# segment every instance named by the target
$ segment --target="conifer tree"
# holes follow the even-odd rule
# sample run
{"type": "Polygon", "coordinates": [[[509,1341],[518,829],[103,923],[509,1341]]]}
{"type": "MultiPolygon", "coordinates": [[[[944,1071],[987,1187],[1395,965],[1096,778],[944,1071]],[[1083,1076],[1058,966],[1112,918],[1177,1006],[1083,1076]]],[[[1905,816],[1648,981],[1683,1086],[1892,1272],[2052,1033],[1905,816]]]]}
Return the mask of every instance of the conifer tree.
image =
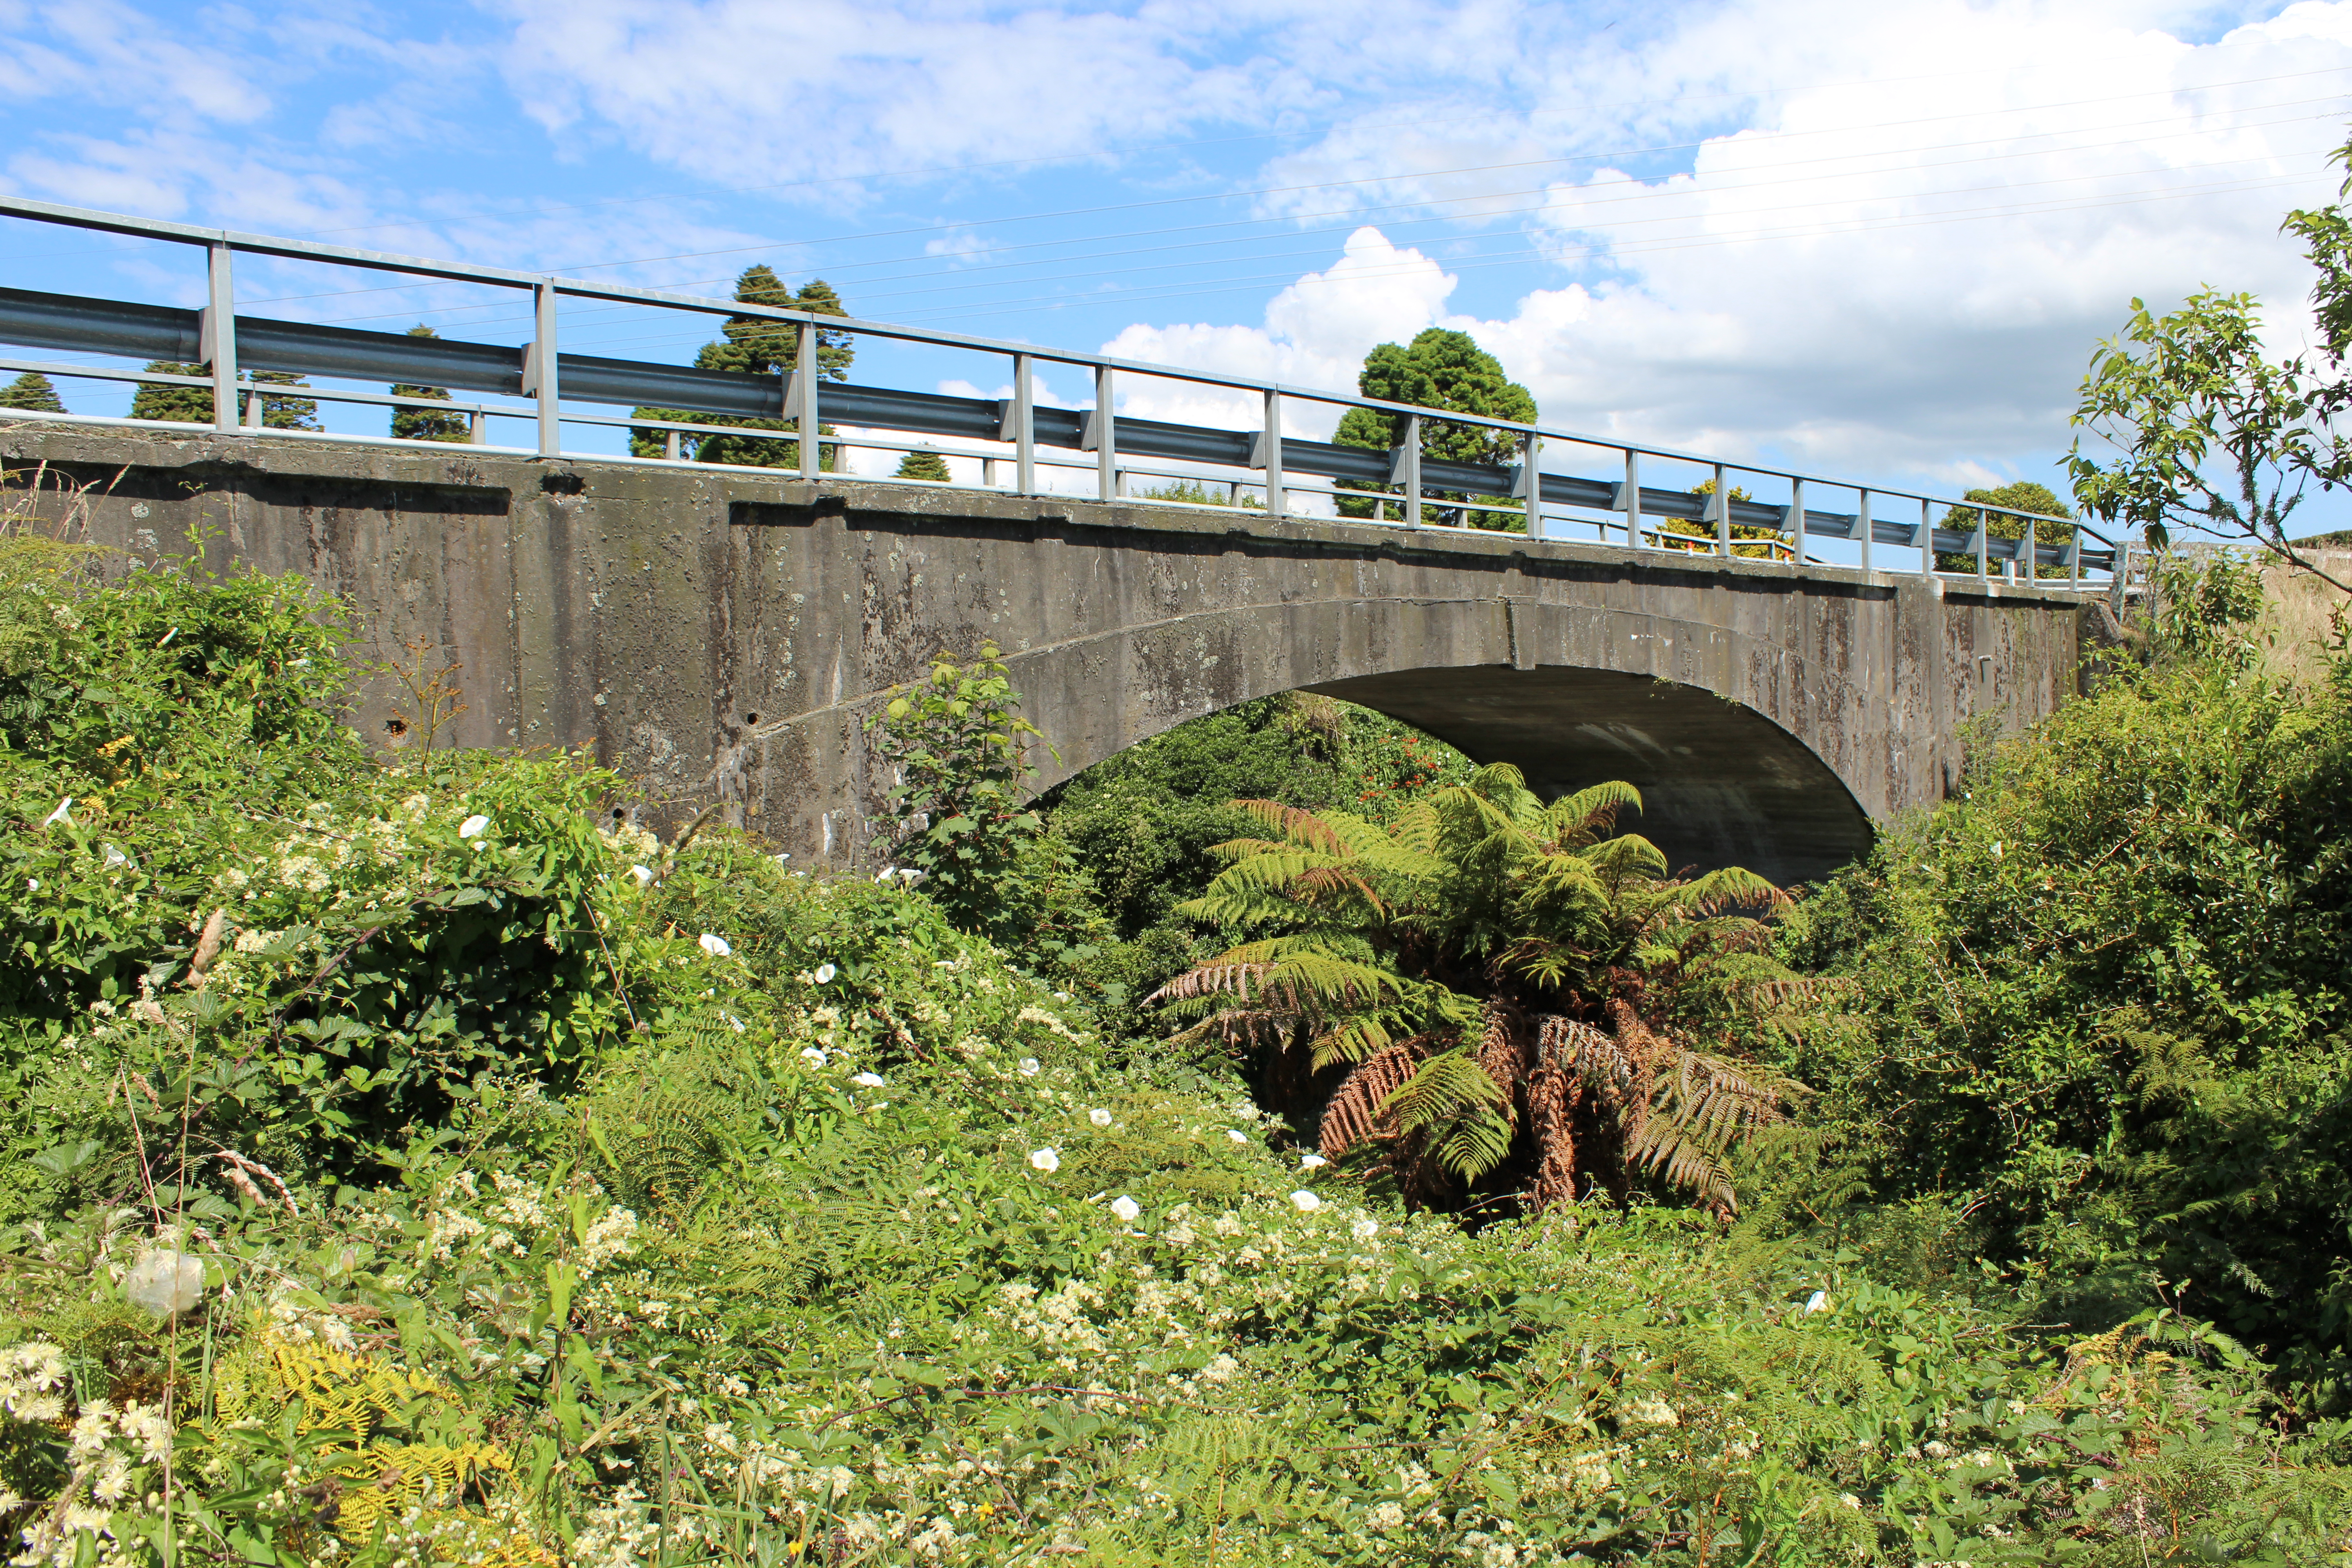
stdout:
{"type": "MultiPolygon", "coordinates": [[[[130,412],[131,418],[210,425],[213,420],[213,394],[205,388],[141,384],[136,387],[130,412]]],[[[147,374],[191,376],[204,375],[204,365],[155,360],[143,366],[147,374]]]]}
{"type": "Polygon", "coordinates": [[[63,414],[66,410],[52,384],[46,375],[37,372],[26,372],[0,391],[0,408],[63,414]]]}
{"type": "MultiPolygon", "coordinates": [[[[391,435],[399,438],[462,443],[471,440],[467,417],[453,411],[448,413],[409,407],[396,407],[391,412],[391,435]]],[[[445,388],[395,384],[388,388],[392,395],[448,401],[451,394],[445,388]]],[[[437,339],[437,331],[422,323],[409,328],[407,336],[437,339]]]]}
{"type": "Polygon", "coordinates": [[[943,482],[950,482],[951,476],[943,456],[936,451],[909,451],[904,456],[894,476],[899,479],[943,482]]]}
{"type": "MultiPolygon", "coordinates": [[[[696,357],[696,367],[751,374],[788,375],[798,363],[798,324],[762,317],[734,316],[722,322],[722,339],[704,345],[696,357]]],[[[742,302],[835,316],[847,314],[837,293],[824,279],[813,279],[794,293],[763,263],[754,263],[740,275],[732,297],[742,302]]],[[[730,436],[694,437],[684,453],[698,461],[789,468],[799,467],[798,442],[730,436]]],[[[777,431],[791,427],[791,420],[717,416],[683,410],[643,406],[634,411],[640,418],[777,431]]],[[[826,330],[817,335],[818,374],[827,379],[845,380],[856,351],[850,334],[826,330]]],[[[631,453],[643,458],[666,455],[666,433],[639,427],[631,432],[631,453]]],[[[838,448],[821,447],[819,467],[828,470],[836,466],[838,448]]]]}
{"type": "MultiPolygon", "coordinates": [[[[1510,380],[1499,363],[1465,332],[1430,327],[1404,345],[1382,343],[1370,352],[1359,377],[1359,393],[1368,397],[1528,423],[1538,418],[1536,401],[1527,388],[1510,380]]],[[[1518,444],[1508,431],[1424,419],[1420,432],[1423,457],[1469,464],[1508,466],[1519,461],[1518,444]]],[[[1340,419],[1334,443],[1388,451],[1403,444],[1408,416],[1352,408],[1340,419]]],[[[1467,516],[1475,527],[1504,531],[1525,526],[1493,514],[1448,511],[1423,520],[1453,523],[1467,516]]],[[[1424,490],[1428,500],[1475,500],[1507,506],[1508,499],[1424,490]]],[[[1339,504],[1342,516],[1369,517],[1375,513],[1372,502],[1344,500],[1339,504]]]]}
{"type": "MultiPolygon", "coordinates": [[[[213,393],[206,387],[141,384],[134,395],[130,416],[133,418],[208,425],[213,422],[213,393]]],[[[265,395],[262,399],[263,426],[276,429],[319,430],[316,401],[277,395],[265,395]]],[[[146,364],[148,374],[200,376],[207,371],[204,364],[158,361],[146,364]]],[[[302,386],[309,384],[300,375],[281,372],[253,372],[248,379],[256,385],[302,386]]]]}

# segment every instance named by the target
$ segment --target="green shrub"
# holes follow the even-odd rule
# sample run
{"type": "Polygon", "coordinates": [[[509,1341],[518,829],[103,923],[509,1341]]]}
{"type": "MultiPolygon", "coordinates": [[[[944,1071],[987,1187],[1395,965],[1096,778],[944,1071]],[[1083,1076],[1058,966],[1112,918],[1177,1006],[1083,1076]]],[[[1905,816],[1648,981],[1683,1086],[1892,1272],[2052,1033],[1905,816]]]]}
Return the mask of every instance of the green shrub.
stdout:
{"type": "Polygon", "coordinates": [[[2168,661],[2064,709],[2031,739],[1996,749],[1972,773],[1963,797],[1886,837],[1875,856],[1799,910],[1785,946],[1791,962],[1851,976],[1849,988],[1805,1028],[1787,1064],[1822,1090],[1824,1126],[1872,1168],[1881,1195],[1942,1194],[1982,1227],[1988,1249],[2044,1298],[2043,1314],[2099,1327],[2165,1299],[2211,1317],[2331,1402],[2343,1398],[2352,1278],[2352,1022],[2343,969],[2352,904],[2345,826],[2352,801],[2352,731],[2340,700],[2260,680],[2221,662],[2168,661]]]}

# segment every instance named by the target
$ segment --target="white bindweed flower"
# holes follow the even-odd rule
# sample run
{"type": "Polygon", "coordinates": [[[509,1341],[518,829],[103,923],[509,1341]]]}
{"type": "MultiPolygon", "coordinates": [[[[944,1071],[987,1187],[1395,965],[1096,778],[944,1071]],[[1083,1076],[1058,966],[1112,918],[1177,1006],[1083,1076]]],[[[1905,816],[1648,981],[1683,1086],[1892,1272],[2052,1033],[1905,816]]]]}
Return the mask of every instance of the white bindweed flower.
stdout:
{"type": "Polygon", "coordinates": [[[1369,1240],[1378,1236],[1381,1227],[1377,1221],[1369,1217],[1360,1217],[1350,1225],[1350,1234],[1359,1240],[1369,1240]]]}
{"type": "Polygon", "coordinates": [[[1058,1171],[1060,1163],[1057,1151],[1049,1146],[1033,1151],[1028,1157],[1028,1163],[1038,1172],[1049,1173],[1058,1171]]]}
{"type": "Polygon", "coordinates": [[[29,890],[37,891],[41,886],[38,879],[27,878],[27,886],[29,890]]]}
{"type": "Polygon", "coordinates": [[[1139,1218],[1141,1211],[1139,1205],[1129,1196],[1123,1194],[1108,1205],[1110,1212],[1123,1223],[1132,1224],[1139,1218]]]}
{"type": "Polygon", "coordinates": [[[1804,1313],[1809,1314],[1825,1310],[1830,1303],[1826,1290],[1818,1289],[1811,1295],[1804,1308],[1804,1313]]]}
{"type": "Polygon", "coordinates": [[[1310,1213],[1321,1208],[1323,1200],[1318,1194],[1311,1191],[1301,1189],[1289,1194],[1290,1203],[1302,1213],[1310,1213]]]}
{"type": "Polygon", "coordinates": [[[1100,1128],[1106,1128],[1111,1125],[1113,1119],[1112,1113],[1108,1110],[1102,1108],[1094,1108],[1088,1111],[1088,1120],[1094,1125],[1100,1128]]]}
{"type": "Polygon", "coordinates": [[[837,971],[835,965],[829,962],[820,963],[813,973],[812,979],[818,985],[829,984],[835,977],[837,971]]]}
{"type": "Polygon", "coordinates": [[[629,868],[631,876],[641,889],[649,886],[654,879],[654,874],[650,868],[643,864],[633,864],[629,868]]]}
{"type": "Polygon", "coordinates": [[[59,825],[73,826],[69,815],[74,797],[66,796],[58,805],[44,821],[42,825],[45,828],[59,825]]]}
{"type": "Polygon", "coordinates": [[[827,1054],[820,1048],[810,1047],[803,1049],[799,1053],[802,1058],[813,1067],[823,1068],[828,1060],[827,1054]]]}
{"type": "Polygon", "coordinates": [[[1229,1129],[1225,1131],[1227,1138],[1232,1142],[1237,1144],[1245,1144],[1249,1142],[1247,1135],[1238,1130],[1229,1129]]]}
{"type": "Polygon", "coordinates": [[[704,932],[698,939],[698,946],[709,955],[717,958],[730,956],[732,952],[731,946],[724,938],[713,933],[704,932]]]}
{"type": "Polygon", "coordinates": [[[1017,1064],[1017,1068],[1021,1075],[1025,1077],[1035,1076],[1040,1069],[1038,1059],[1032,1058],[1023,1058],[1017,1064]]]}
{"type": "Polygon", "coordinates": [[[886,1081],[883,1076],[870,1071],[857,1073],[851,1081],[861,1086],[877,1089],[885,1087],[886,1081]]]}
{"type": "Polygon", "coordinates": [[[1327,1165],[1328,1162],[1325,1157],[1316,1152],[1306,1152],[1301,1155],[1299,1167],[1303,1170],[1314,1170],[1327,1165]]]}
{"type": "Polygon", "coordinates": [[[472,839],[478,837],[488,827],[490,819],[486,815],[477,814],[468,816],[459,826],[458,835],[461,839],[472,839]]]}
{"type": "Polygon", "coordinates": [[[125,866],[131,863],[130,857],[117,846],[110,843],[104,846],[103,856],[103,863],[109,867],[125,866]]]}
{"type": "Polygon", "coordinates": [[[886,867],[877,876],[875,879],[877,884],[887,885],[898,876],[898,868],[886,867]]]}

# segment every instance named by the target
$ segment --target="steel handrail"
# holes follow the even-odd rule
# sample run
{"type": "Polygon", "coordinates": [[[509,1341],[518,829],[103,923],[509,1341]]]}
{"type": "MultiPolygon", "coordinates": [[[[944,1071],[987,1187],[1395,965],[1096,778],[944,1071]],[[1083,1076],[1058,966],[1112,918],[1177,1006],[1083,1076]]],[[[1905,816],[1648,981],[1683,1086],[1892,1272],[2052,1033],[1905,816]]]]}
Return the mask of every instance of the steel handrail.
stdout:
{"type": "MultiPolygon", "coordinates": [[[[1507,479],[1524,505],[1510,509],[1465,500],[1441,504],[1486,510],[1524,510],[1529,534],[1541,538],[1547,509],[1563,506],[1624,516],[1621,527],[1630,546],[1645,549],[1643,540],[1660,532],[1645,514],[1652,504],[1670,506],[1677,515],[1689,506],[1677,492],[1663,492],[1640,485],[1639,466],[1643,458],[1703,466],[1713,470],[1715,496],[1727,496],[1729,475],[1784,481],[1791,488],[1790,503],[1707,500],[1696,521],[1715,523],[1714,545],[1727,558],[1735,543],[1764,543],[1764,540],[1733,538],[1732,523],[1773,527],[1792,540],[1782,546],[1800,555],[1805,536],[1849,538],[1861,545],[1862,567],[1870,572],[1872,545],[1882,542],[1920,551],[1920,574],[1934,575],[1938,553],[1973,554],[1978,576],[1989,576],[1992,559],[2065,566],[2069,586],[2080,584],[2088,558],[2104,554],[2111,569],[2119,553],[2114,542],[2081,521],[1969,500],[1873,485],[1792,469],[1780,468],[1530,423],[1425,407],[1253,377],[1119,359],[1087,352],[1043,348],[1028,343],[667,291],[402,255],[138,217],[15,197],[0,197],[0,215],[73,227],[205,247],[208,258],[208,307],[195,314],[210,378],[182,378],[216,388],[215,426],[225,432],[252,428],[238,422],[232,397],[257,385],[238,377],[236,349],[240,328],[299,341],[306,332],[322,344],[331,338],[341,344],[388,335],[297,323],[268,322],[235,316],[232,258],[241,253],[354,267],[444,281],[468,282],[530,291],[533,302],[533,338],[518,352],[436,339],[412,341],[411,353],[428,355],[437,349],[485,355],[520,353],[518,384],[490,389],[520,392],[531,402],[521,408],[351,394],[304,386],[299,395],[344,403],[394,403],[469,414],[478,442],[481,424],[489,417],[533,417],[539,427],[539,453],[550,457],[564,455],[560,427],[567,422],[657,429],[674,433],[742,433],[740,428],[588,415],[562,410],[565,380],[613,372],[658,374],[665,367],[569,355],[558,350],[557,300],[567,297],[685,310],[698,314],[760,318],[792,326],[799,336],[798,363],[814,363],[819,331],[1011,356],[1014,363],[1016,396],[1004,402],[998,445],[1012,447],[1018,474],[1015,491],[1034,494],[1034,469],[1040,463],[1055,468],[1094,466],[1099,470],[1103,499],[1113,499],[1118,471],[1118,428],[1131,420],[1115,413],[1115,378],[1122,372],[1219,389],[1262,398],[1266,416],[1262,429],[1254,433],[1132,421],[1156,431],[1193,434],[1204,445],[1247,439],[1251,444],[1247,464],[1210,458],[1198,459],[1213,468],[1243,468],[1264,476],[1252,484],[1266,492],[1268,519],[1278,521],[1288,514],[1284,494],[1292,488],[1314,494],[1401,500],[1403,513],[1415,514],[1424,488],[1421,471],[1424,466],[1441,471],[1427,489],[1501,493],[1496,476],[1507,479]],[[1515,437],[1521,459],[1516,467],[1446,465],[1421,458],[1416,439],[1409,460],[1402,447],[1393,458],[1387,490],[1338,489],[1339,479],[1318,473],[1326,484],[1292,484],[1286,473],[1283,449],[1289,445],[1318,455],[1335,451],[1328,445],[1288,437],[1284,431],[1283,401],[1287,398],[1339,408],[1360,408],[1405,418],[1412,432],[1425,419],[1481,428],[1515,437]],[[1070,412],[1036,409],[1031,392],[1034,367],[1040,363],[1091,369],[1097,381],[1097,407],[1082,416],[1079,447],[1095,452],[1094,465],[1068,464],[1038,455],[1037,416],[1055,412],[1066,423],[1070,412]],[[1535,462],[1549,443],[1613,453],[1625,466],[1623,484],[1540,472],[1535,462]],[[1805,505],[1805,488],[1811,484],[1855,492],[1859,504],[1853,514],[1819,512],[1805,505]],[[1920,506],[1920,522],[1899,524],[1873,516],[1871,502],[1889,500],[1920,506]],[[1938,505],[1974,513],[1977,526],[1966,533],[1935,528],[1929,510],[1938,505]],[[2022,539],[1990,539],[1986,519],[1998,516],[2023,524],[2022,539]],[[2072,531],[2064,547],[2038,544],[2042,524],[2072,531]],[[1547,488],[1568,489],[1584,499],[1554,500],[1543,494],[1547,488]],[[1590,499],[1590,491],[1610,486],[1613,491],[1605,501],[1590,499]],[[2095,540],[2104,551],[2085,551],[2084,539],[2095,540]],[[1734,509],[1745,510],[1747,517],[1734,520],[1734,509]],[[1442,477],[1449,468],[1456,474],[1452,481],[1442,477]]],[[[814,376],[793,375],[782,385],[772,417],[793,421],[795,429],[772,437],[793,441],[797,429],[820,426],[828,385],[835,386],[834,398],[944,403],[955,400],[826,383],[814,376]]],[[[820,435],[801,450],[801,472],[812,478],[821,471],[819,454],[824,447],[862,445],[854,436],[820,435]]],[[[112,379],[155,379],[63,365],[44,368],[45,373],[112,379]]],[[[114,309],[165,315],[160,308],[120,306],[114,309]]],[[[675,374],[685,378],[719,374],[678,369],[675,374]]],[[[879,449],[921,449],[884,441],[879,449]]],[[[888,428],[885,422],[859,428],[888,428]]],[[[298,395],[290,389],[271,395],[298,395]]]]}

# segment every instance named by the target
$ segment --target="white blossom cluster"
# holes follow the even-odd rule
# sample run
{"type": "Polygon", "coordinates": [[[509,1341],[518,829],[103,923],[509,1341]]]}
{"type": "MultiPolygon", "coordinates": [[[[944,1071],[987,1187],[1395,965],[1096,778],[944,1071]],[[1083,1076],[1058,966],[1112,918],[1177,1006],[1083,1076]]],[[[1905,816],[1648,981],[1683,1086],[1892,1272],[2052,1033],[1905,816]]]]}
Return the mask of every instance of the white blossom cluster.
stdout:
{"type": "MultiPolygon", "coordinates": [[[[102,1398],[84,1405],[69,1427],[68,1453],[68,1477],[53,1504],[36,1512],[23,1532],[22,1550],[9,1560],[17,1568],[72,1568],[89,1542],[101,1568],[128,1568],[142,1536],[121,1526],[120,1515],[151,1512],[161,1506],[160,1468],[173,1454],[173,1431],[160,1409],[133,1401],[117,1409],[102,1398]]],[[[5,1376],[9,1388],[23,1388],[29,1408],[47,1408],[38,1403],[48,1390],[64,1388],[63,1363],[55,1345],[26,1346],[5,1376]],[[50,1376],[50,1357],[58,1357],[55,1377],[50,1376]]],[[[23,1500],[0,1487],[0,1511],[20,1506],[23,1500]]]]}

